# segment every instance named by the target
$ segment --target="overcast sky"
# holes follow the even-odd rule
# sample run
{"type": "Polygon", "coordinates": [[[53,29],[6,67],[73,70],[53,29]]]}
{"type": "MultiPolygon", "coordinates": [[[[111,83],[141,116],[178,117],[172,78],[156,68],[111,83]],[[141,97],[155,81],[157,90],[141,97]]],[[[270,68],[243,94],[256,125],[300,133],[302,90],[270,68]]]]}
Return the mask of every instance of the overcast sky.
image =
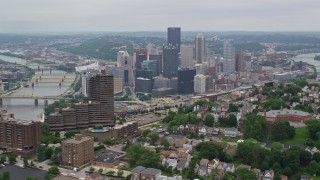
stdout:
{"type": "Polygon", "coordinates": [[[0,0],[0,32],[21,32],[76,31],[166,31],[166,27],[171,26],[179,26],[185,31],[199,30],[206,31],[237,31],[241,30],[248,31],[320,31],[320,0],[0,0]]]}

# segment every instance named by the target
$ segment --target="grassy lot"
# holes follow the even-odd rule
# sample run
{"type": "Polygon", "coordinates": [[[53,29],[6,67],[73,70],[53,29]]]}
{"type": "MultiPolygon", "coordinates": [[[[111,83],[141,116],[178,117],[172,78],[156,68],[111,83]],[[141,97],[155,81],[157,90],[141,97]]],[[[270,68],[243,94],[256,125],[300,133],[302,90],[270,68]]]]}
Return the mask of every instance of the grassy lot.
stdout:
{"type": "Polygon", "coordinates": [[[287,144],[297,145],[304,144],[306,140],[307,138],[308,140],[308,132],[307,127],[299,127],[301,128],[296,128],[295,130],[296,134],[294,138],[292,139],[283,141],[282,143],[287,144]]]}
{"type": "Polygon", "coordinates": [[[238,136],[233,138],[234,137],[227,137],[221,134],[220,133],[219,138],[222,140],[228,142],[236,142],[240,139],[242,139],[242,136],[238,136]]]}

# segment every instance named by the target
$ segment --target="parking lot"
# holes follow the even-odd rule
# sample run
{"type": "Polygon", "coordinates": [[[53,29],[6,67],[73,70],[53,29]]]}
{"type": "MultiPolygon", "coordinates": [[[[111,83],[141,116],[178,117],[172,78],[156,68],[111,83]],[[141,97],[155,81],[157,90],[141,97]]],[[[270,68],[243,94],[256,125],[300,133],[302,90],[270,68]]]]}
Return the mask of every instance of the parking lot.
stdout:
{"type": "Polygon", "coordinates": [[[0,173],[2,173],[8,171],[10,174],[10,179],[13,180],[23,180],[27,178],[29,176],[33,177],[37,177],[39,180],[43,180],[45,179],[46,171],[36,169],[28,168],[22,168],[18,166],[14,165],[7,165],[4,167],[0,168],[0,173]]]}
{"type": "Polygon", "coordinates": [[[148,114],[136,115],[132,115],[130,119],[129,117],[127,121],[137,121],[139,126],[145,125],[148,124],[162,120],[162,119],[166,116],[162,114],[161,116],[159,115],[155,115],[154,113],[150,113],[148,114]]]}

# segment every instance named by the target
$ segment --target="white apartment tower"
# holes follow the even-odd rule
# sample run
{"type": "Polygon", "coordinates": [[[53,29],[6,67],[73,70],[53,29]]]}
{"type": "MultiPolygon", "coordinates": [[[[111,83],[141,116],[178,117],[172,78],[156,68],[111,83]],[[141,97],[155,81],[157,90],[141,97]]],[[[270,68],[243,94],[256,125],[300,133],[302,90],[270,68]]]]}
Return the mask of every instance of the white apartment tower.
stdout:
{"type": "Polygon", "coordinates": [[[206,76],[202,74],[199,74],[195,76],[194,79],[194,93],[199,94],[204,94],[206,91],[206,76]]]}
{"type": "Polygon", "coordinates": [[[185,45],[181,45],[180,50],[181,55],[180,60],[180,67],[187,68],[193,68],[195,64],[194,63],[194,47],[192,46],[185,45]]]}
{"type": "Polygon", "coordinates": [[[223,50],[223,71],[224,75],[228,75],[235,71],[235,47],[233,46],[233,42],[229,41],[225,41],[224,43],[223,50]]]}
{"type": "Polygon", "coordinates": [[[201,64],[203,62],[205,54],[205,41],[204,34],[202,33],[197,33],[195,41],[195,58],[197,63],[201,64]]]}

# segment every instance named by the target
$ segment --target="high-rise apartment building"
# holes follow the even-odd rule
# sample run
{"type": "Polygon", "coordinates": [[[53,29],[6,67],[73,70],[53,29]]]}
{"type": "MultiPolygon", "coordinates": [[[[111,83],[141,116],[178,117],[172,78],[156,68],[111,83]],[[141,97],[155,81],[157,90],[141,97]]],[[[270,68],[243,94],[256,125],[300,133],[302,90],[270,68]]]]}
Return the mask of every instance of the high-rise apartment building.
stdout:
{"type": "Polygon", "coordinates": [[[177,77],[178,68],[179,56],[179,52],[177,48],[178,47],[172,46],[164,46],[163,49],[163,76],[167,78],[177,77]]]}
{"type": "Polygon", "coordinates": [[[235,48],[232,41],[225,41],[223,47],[223,71],[224,75],[228,75],[235,71],[235,65],[236,67],[235,58],[235,48]]]}
{"type": "Polygon", "coordinates": [[[185,69],[179,69],[178,72],[178,94],[193,94],[194,92],[194,78],[196,74],[196,70],[194,68],[192,69],[187,68],[185,69]]]}
{"type": "Polygon", "coordinates": [[[57,109],[55,113],[50,114],[45,120],[49,125],[52,131],[70,130],[71,129],[92,127],[97,125],[108,126],[115,126],[114,111],[114,79],[112,75],[108,75],[103,71],[99,74],[97,74],[88,80],[88,99],[87,97],[88,102],[82,103],[78,103],[70,107],[65,108],[61,109],[57,109]]]}
{"type": "Polygon", "coordinates": [[[20,156],[26,157],[31,156],[35,151],[37,147],[41,142],[41,123],[39,122],[19,120],[13,118],[4,118],[2,113],[1,115],[0,126],[0,147],[1,149],[5,149],[12,152],[17,155],[22,155],[20,156]]]}
{"type": "Polygon", "coordinates": [[[205,38],[203,33],[199,33],[196,35],[195,42],[195,58],[197,63],[201,64],[203,62],[205,55],[205,38]]]}
{"type": "Polygon", "coordinates": [[[70,139],[66,140],[61,143],[61,153],[62,163],[60,163],[64,166],[77,167],[77,168],[81,167],[86,164],[90,163],[94,158],[94,138],[92,137],[83,136],[79,134],[74,137],[70,139]]]}
{"type": "Polygon", "coordinates": [[[180,50],[181,57],[180,58],[180,67],[185,68],[193,68],[195,64],[194,61],[194,47],[192,46],[185,45],[181,45],[180,50]]]}
{"type": "Polygon", "coordinates": [[[168,27],[167,34],[167,45],[170,46],[174,46],[178,49],[178,53],[180,51],[181,39],[181,28],[179,27],[168,27]]]}
{"type": "Polygon", "coordinates": [[[195,76],[194,79],[194,93],[201,94],[205,93],[206,91],[206,76],[202,74],[199,74],[195,76]]]}

